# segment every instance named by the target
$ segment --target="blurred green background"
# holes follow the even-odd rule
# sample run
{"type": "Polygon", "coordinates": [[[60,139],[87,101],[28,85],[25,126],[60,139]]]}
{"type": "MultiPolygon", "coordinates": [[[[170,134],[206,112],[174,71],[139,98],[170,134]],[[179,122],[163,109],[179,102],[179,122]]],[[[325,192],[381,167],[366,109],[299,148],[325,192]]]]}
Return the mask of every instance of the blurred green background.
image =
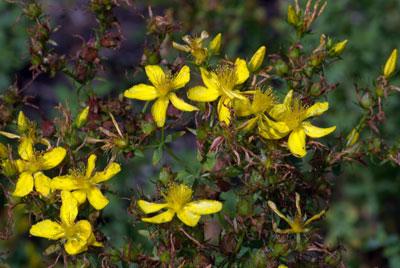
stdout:
{"type": "MultiPolygon", "coordinates": [[[[134,8],[121,7],[116,10],[116,15],[119,19],[126,39],[118,53],[107,51],[104,56],[109,64],[105,79],[94,88],[99,95],[105,95],[113,91],[118,93],[129,84],[122,70],[132,69],[139,64],[146,32],[145,20],[137,14],[147,14],[147,4],[152,5],[155,15],[162,15],[167,10],[171,10],[175,20],[180,23],[183,33],[199,33],[205,29],[213,35],[219,32],[223,32],[223,49],[229,55],[241,55],[249,57],[259,46],[265,44],[269,54],[286,50],[288,41],[293,41],[294,37],[285,21],[288,1],[224,0],[153,1],[134,1],[134,8]]],[[[341,245],[344,249],[345,262],[350,267],[400,267],[400,169],[386,164],[380,164],[374,159],[367,159],[368,168],[360,165],[347,165],[334,183],[334,199],[325,222],[327,242],[330,246],[341,245]]],[[[393,48],[400,48],[400,0],[332,0],[313,28],[313,34],[306,38],[312,46],[316,47],[320,35],[324,33],[338,40],[348,39],[349,43],[341,61],[326,69],[330,83],[339,83],[338,89],[329,95],[331,110],[327,113],[328,125],[334,124],[338,126],[337,135],[346,135],[358,120],[361,112],[355,102],[354,83],[361,87],[370,86],[381,70],[384,63],[393,48]]],[[[22,9],[14,4],[0,1],[0,90],[4,90],[15,81],[23,83],[29,80],[29,52],[27,48],[28,37],[26,32],[27,22],[20,17],[22,9]]],[[[90,38],[89,29],[95,22],[92,16],[87,16],[88,11],[83,9],[85,1],[44,1],[45,10],[54,18],[53,23],[62,27],[54,36],[60,53],[73,54],[80,41],[70,37],[75,34],[90,38]]],[[[15,239],[8,242],[0,242],[0,260],[20,268],[27,263],[31,267],[41,267],[41,253],[34,247],[34,243],[47,243],[27,238],[25,221],[19,221],[17,228],[25,239],[15,239]]],[[[75,110],[78,106],[72,86],[65,78],[56,76],[53,80],[42,76],[25,93],[38,96],[38,105],[47,109],[58,102],[67,102],[75,110]]],[[[109,220],[103,230],[107,234],[118,232],[121,241],[115,241],[115,247],[126,237],[140,237],[130,231],[129,216],[124,212],[128,202],[117,199],[104,211],[108,219],[117,215],[127,215],[119,222],[109,220]]],[[[385,110],[388,116],[382,135],[392,143],[398,142],[400,94],[391,98],[385,110]]],[[[117,191],[124,191],[125,196],[130,195],[126,189],[135,187],[132,173],[124,172],[110,184],[117,191]],[[114,183],[122,179],[124,183],[114,183]]],[[[132,168],[142,166],[136,177],[149,177],[150,169],[143,162],[131,164],[132,168]]],[[[188,151],[189,159],[194,157],[194,152],[188,151]]],[[[393,84],[399,84],[400,80],[396,77],[393,84]]],[[[180,36],[175,36],[175,41],[180,41],[180,36]]]]}

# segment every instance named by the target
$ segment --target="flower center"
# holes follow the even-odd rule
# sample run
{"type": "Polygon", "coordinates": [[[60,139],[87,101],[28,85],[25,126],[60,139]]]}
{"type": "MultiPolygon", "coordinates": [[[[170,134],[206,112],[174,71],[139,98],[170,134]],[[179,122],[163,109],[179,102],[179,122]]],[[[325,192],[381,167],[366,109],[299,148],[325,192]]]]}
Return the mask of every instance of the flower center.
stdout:
{"type": "Polygon", "coordinates": [[[182,185],[178,185],[172,184],[174,185],[171,185],[168,191],[168,194],[164,197],[167,202],[169,207],[176,211],[178,211],[182,209],[184,205],[191,201],[192,195],[192,191],[188,186],[181,184],[182,185]]]}
{"type": "Polygon", "coordinates": [[[160,81],[157,86],[157,90],[159,91],[160,95],[164,96],[168,94],[173,88],[173,76],[170,74],[166,74],[165,78],[160,81]]]}
{"type": "Polygon", "coordinates": [[[226,65],[219,66],[216,70],[215,72],[217,76],[218,86],[219,90],[225,95],[230,96],[230,92],[232,92],[237,83],[238,78],[237,77],[236,71],[236,67],[232,65],[230,65],[224,64],[226,65]]]}
{"type": "Polygon", "coordinates": [[[282,114],[278,120],[278,121],[282,121],[286,123],[290,129],[294,129],[298,127],[306,117],[306,113],[307,109],[301,104],[300,100],[296,99],[295,99],[290,107],[287,107],[286,111],[282,114]]]}

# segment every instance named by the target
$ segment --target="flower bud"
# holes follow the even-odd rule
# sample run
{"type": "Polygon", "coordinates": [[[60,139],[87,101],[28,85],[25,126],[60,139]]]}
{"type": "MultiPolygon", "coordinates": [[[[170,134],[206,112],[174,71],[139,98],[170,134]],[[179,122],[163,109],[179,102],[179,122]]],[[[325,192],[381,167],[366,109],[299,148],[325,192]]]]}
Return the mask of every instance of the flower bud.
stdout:
{"type": "Polygon", "coordinates": [[[26,117],[22,111],[20,111],[18,115],[17,124],[18,128],[18,132],[21,133],[25,132],[29,127],[29,121],[26,117]]]}
{"type": "Polygon", "coordinates": [[[395,71],[397,63],[398,57],[398,53],[397,49],[394,49],[389,57],[386,62],[384,67],[383,74],[386,79],[388,79],[392,76],[395,71]]]}
{"type": "Polygon", "coordinates": [[[83,127],[86,123],[88,118],[89,112],[89,106],[88,106],[84,108],[78,115],[75,122],[76,127],[79,128],[83,127]]]}
{"type": "Polygon", "coordinates": [[[266,47],[265,46],[261,46],[254,54],[250,60],[248,67],[250,72],[254,72],[258,70],[260,67],[264,59],[266,51],[266,47]]]}
{"type": "Polygon", "coordinates": [[[348,147],[352,146],[358,141],[359,137],[359,130],[358,132],[357,128],[352,129],[351,131],[346,138],[346,146],[348,147]]]}
{"type": "Polygon", "coordinates": [[[288,6],[287,19],[288,23],[294,26],[296,26],[298,23],[299,19],[294,7],[291,5],[288,6]]]}
{"type": "Polygon", "coordinates": [[[344,40],[344,41],[339,42],[335,44],[334,45],[331,49],[331,54],[335,56],[338,56],[342,54],[346,47],[348,42],[348,40],[344,40]]]}
{"type": "Polygon", "coordinates": [[[210,53],[216,55],[214,54],[219,54],[221,46],[222,33],[218,33],[213,39],[210,43],[209,45],[209,49],[210,53]]]}

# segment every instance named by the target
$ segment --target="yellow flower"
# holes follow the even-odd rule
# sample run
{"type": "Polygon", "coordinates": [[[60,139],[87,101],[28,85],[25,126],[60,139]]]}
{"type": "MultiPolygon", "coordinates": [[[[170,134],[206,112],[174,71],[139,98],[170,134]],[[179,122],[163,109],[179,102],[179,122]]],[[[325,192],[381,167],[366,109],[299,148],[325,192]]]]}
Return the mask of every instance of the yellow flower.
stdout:
{"type": "Polygon", "coordinates": [[[18,153],[21,158],[15,161],[15,165],[20,175],[16,184],[16,188],[13,194],[14,196],[21,197],[28,195],[32,191],[34,186],[37,192],[41,193],[43,196],[47,196],[50,192],[50,178],[45,175],[42,171],[51,169],[59,165],[63,160],[66,154],[66,150],[61,147],[56,147],[45,153],[35,152],[33,144],[33,140],[28,137],[21,137],[18,149],[18,153]]]}
{"type": "Polygon", "coordinates": [[[252,72],[256,72],[260,67],[263,62],[265,55],[266,51],[266,47],[265,46],[261,46],[254,54],[250,60],[248,66],[249,71],[252,72]]]}
{"type": "Polygon", "coordinates": [[[264,93],[259,88],[253,91],[242,92],[246,94],[250,93],[254,96],[251,103],[249,99],[241,100],[235,100],[233,105],[236,115],[240,117],[246,117],[251,115],[255,115],[243,123],[239,128],[246,132],[252,130],[256,125],[260,126],[264,126],[265,122],[270,125],[278,124],[281,129],[287,126],[282,122],[275,122],[268,118],[265,113],[270,111],[276,103],[276,102],[271,89],[267,89],[264,93]]]}
{"type": "Polygon", "coordinates": [[[201,65],[209,56],[214,54],[218,54],[221,46],[221,33],[217,34],[214,38],[209,44],[208,48],[204,47],[203,42],[210,36],[206,31],[202,31],[200,37],[193,37],[186,35],[182,38],[186,45],[181,44],[174,42],[172,44],[175,49],[188,53],[189,53],[194,57],[196,65],[201,65]]]}
{"type": "Polygon", "coordinates": [[[84,203],[87,198],[89,202],[95,209],[100,210],[104,208],[108,204],[108,200],[102,193],[98,187],[98,184],[108,180],[118,173],[119,173],[121,169],[119,163],[110,163],[104,171],[98,172],[93,173],[95,168],[96,157],[97,156],[93,154],[89,156],[86,170],[85,174],[79,171],[73,171],[71,174],[62,176],[55,177],[51,182],[51,188],[60,190],[73,191],[72,194],[78,202],[80,204],[84,203]]]}
{"type": "Polygon", "coordinates": [[[394,49],[391,54],[387,60],[385,64],[383,73],[385,78],[387,79],[391,77],[395,71],[397,65],[398,55],[398,50],[396,49],[394,49]]]}
{"type": "Polygon", "coordinates": [[[142,221],[159,224],[171,221],[175,214],[185,224],[192,227],[197,225],[201,215],[205,215],[219,212],[222,208],[222,202],[211,200],[203,200],[191,201],[192,197],[192,190],[187,186],[182,184],[178,185],[172,184],[169,189],[167,195],[164,196],[166,203],[160,203],[162,204],[148,202],[143,200],[138,200],[138,205],[143,212],[147,214],[157,212],[164,208],[168,210],[153,217],[147,218],[142,218],[142,221]]]}
{"type": "Polygon", "coordinates": [[[293,92],[291,89],[286,96],[283,104],[277,104],[269,111],[269,115],[276,121],[285,123],[285,127],[279,124],[267,124],[260,128],[260,135],[267,139],[280,139],[288,135],[289,135],[288,144],[289,149],[294,156],[299,157],[304,157],[306,154],[306,136],[313,138],[319,138],[327,135],[333,132],[337,128],[334,126],[327,128],[320,128],[311,124],[307,119],[311,117],[320,115],[328,110],[329,106],[328,102],[318,102],[310,107],[304,107],[299,99],[293,98],[293,92]]]}
{"type": "Polygon", "coordinates": [[[124,92],[124,96],[128,98],[148,101],[156,99],[151,110],[152,115],[158,127],[163,127],[165,123],[167,110],[170,101],[175,108],[184,111],[193,111],[198,110],[198,108],[187,103],[177,96],[174,91],[183,87],[190,81],[190,70],[188,66],[183,66],[181,70],[174,76],[165,73],[161,67],[156,65],[147,65],[145,69],[146,74],[153,85],[139,84],[130,88],[124,92]]]}
{"type": "Polygon", "coordinates": [[[283,234],[298,234],[308,232],[311,230],[307,227],[310,223],[319,219],[324,215],[326,211],[324,210],[317,214],[306,220],[302,213],[300,206],[300,197],[298,193],[296,193],[296,207],[297,211],[293,219],[290,217],[284,215],[283,213],[278,210],[275,203],[271,201],[268,201],[268,206],[281,218],[285,221],[287,222],[290,227],[289,229],[282,230],[278,228],[274,222],[273,226],[273,230],[278,233],[283,234]]]}
{"type": "Polygon", "coordinates": [[[70,192],[64,191],[61,194],[62,204],[60,210],[60,218],[61,222],[52,221],[47,219],[34,224],[30,229],[30,234],[34,236],[46,238],[50,240],[54,240],[65,239],[66,241],[64,245],[65,250],[68,254],[73,255],[78,254],[88,249],[88,246],[102,246],[102,243],[97,242],[95,239],[90,222],[86,220],[81,220],[75,223],[75,220],[78,214],[78,206],[77,201],[70,192]]]}
{"type": "Polygon", "coordinates": [[[245,82],[249,76],[249,72],[245,60],[238,58],[233,65],[226,65],[220,66],[217,70],[210,72],[203,68],[200,68],[202,79],[205,86],[199,86],[189,89],[188,94],[188,98],[194,101],[205,102],[211,102],[216,100],[220,97],[217,108],[219,121],[229,125],[231,120],[231,114],[230,109],[232,105],[232,100],[239,99],[245,100],[246,98],[241,92],[237,90],[237,87],[245,82]]]}

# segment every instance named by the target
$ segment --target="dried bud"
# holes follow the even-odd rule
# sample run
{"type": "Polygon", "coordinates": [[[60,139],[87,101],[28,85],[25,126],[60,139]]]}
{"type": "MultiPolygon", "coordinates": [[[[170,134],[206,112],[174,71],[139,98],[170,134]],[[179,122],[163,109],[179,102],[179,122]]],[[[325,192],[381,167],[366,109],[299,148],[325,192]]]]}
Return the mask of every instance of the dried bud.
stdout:
{"type": "Polygon", "coordinates": [[[256,72],[260,67],[263,62],[265,55],[266,51],[266,47],[265,46],[261,46],[254,54],[250,60],[249,65],[248,63],[249,71],[252,72],[256,72]]]}
{"type": "Polygon", "coordinates": [[[210,54],[219,54],[220,48],[221,48],[221,44],[222,34],[220,33],[218,33],[213,39],[210,43],[209,46],[209,50],[210,54]]]}
{"type": "Polygon", "coordinates": [[[396,49],[394,49],[389,57],[386,62],[384,67],[383,74],[386,79],[388,79],[392,76],[395,71],[397,63],[398,57],[398,50],[396,49]]]}

